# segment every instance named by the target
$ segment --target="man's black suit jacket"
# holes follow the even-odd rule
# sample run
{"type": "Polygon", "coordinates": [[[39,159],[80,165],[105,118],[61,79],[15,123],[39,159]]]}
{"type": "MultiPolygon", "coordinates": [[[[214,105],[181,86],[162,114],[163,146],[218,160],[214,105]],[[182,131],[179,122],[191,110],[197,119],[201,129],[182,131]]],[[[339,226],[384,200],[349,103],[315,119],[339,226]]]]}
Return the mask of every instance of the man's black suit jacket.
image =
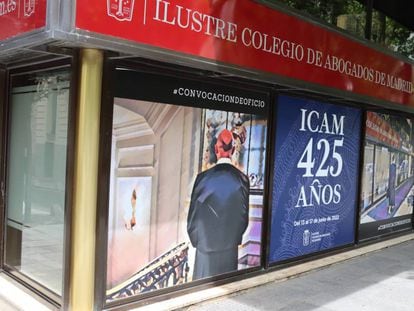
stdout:
{"type": "Polygon", "coordinates": [[[249,203],[249,181],[247,176],[231,164],[223,163],[215,166],[199,174],[196,179],[193,189],[188,217],[187,229],[192,245],[199,251],[204,253],[221,251],[237,247],[242,241],[242,236],[248,225],[249,203]]]}

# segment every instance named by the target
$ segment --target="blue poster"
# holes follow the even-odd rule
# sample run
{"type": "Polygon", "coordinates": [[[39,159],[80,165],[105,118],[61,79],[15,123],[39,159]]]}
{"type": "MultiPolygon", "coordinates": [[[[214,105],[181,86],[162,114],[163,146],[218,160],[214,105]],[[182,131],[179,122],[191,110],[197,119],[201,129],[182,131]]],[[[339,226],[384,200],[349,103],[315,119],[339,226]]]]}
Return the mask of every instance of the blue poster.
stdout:
{"type": "Polygon", "coordinates": [[[329,104],[311,100],[285,96],[280,96],[277,115],[277,128],[275,142],[274,176],[272,188],[271,234],[269,258],[269,263],[281,261],[353,243],[355,235],[355,221],[357,205],[357,183],[360,141],[361,109],[329,104]]]}

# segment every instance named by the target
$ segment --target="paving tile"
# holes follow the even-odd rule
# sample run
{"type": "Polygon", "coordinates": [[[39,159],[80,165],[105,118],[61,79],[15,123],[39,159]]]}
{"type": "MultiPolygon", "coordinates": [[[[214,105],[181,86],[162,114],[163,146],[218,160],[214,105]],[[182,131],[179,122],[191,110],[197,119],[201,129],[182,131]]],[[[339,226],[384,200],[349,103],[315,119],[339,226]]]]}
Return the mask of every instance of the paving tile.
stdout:
{"type": "Polygon", "coordinates": [[[202,303],[191,308],[192,311],[217,310],[234,310],[233,307],[249,308],[240,310],[314,311],[387,311],[391,310],[398,311],[414,311],[414,240],[407,242],[343,262],[282,282],[268,284],[247,290],[231,296],[214,301],[202,303]]]}

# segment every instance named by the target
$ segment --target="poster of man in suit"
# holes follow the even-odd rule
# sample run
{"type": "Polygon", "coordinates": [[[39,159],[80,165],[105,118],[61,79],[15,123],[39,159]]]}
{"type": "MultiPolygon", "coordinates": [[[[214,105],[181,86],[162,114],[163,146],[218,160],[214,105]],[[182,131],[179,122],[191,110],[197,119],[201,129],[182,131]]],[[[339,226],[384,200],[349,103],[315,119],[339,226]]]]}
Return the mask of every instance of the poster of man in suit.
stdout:
{"type": "Polygon", "coordinates": [[[225,275],[245,269],[260,267],[261,261],[262,227],[266,166],[269,94],[236,87],[151,74],[124,72],[115,78],[119,84],[114,101],[112,132],[112,148],[110,180],[106,288],[107,302],[186,283],[225,275]],[[125,87],[131,80],[139,87],[129,89],[125,87]],[[141,185],[138,187],[127,187],[126,181],[141,185]],[[148,187],[143,187],[144,181],[148,181],[148,187]]]}
{"type": "Polygon", "coordinates": [[[215,147],[215,152],[217,159],[216,165],[198,175],[193,188],[188,216],[187,229],[192,244],[196,249],[193,279],[194,280],[237,270],[238,260],[238,247],[242,241],[242,236],[248,226],[249,190],[249,178],[232,164],[231,157],[234,152],[233,133],[226,129],[219,133],[215,147]]]}

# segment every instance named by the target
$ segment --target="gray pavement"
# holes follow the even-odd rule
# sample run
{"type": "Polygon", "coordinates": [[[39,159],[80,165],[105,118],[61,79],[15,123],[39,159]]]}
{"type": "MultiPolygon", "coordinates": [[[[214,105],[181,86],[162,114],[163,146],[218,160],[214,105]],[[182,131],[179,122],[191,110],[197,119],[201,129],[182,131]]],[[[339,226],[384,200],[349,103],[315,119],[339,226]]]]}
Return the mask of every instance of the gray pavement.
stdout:
{"type": "Polygon", "coordinates": [[[0,310],[3,311],[16,311],[20,310],[14,303],[8,300],[5,296],[1,295],[0,296],[0,310]]]}
{"type": "MultiPolygon", "coordinates": [[[[330,311],[414,311],[414,239],[405,242],[351,259],[280,282],[274,282],[239,292],[238,293],[181,309],[187,311],[217,311],[224,310],[234,311],[257,310],[292,311],[309,311],[313,310],[330,311]]],[[[30,292],[14,281],[0,274],[0,311],[31,310],[51,310],[30,294],[30,292]]],[[[170,310],[174,308],[154,305],[151,310],[170,310]]]]}
{"type": "Polygon", "coordinates": [[[206,302],[183,309],[190,311],[217,311],[221,310],[242,311],[247,310],[304,311],[316,310],[321,311],[414,311],[414,240],[410,241],[327,267],[321,270],[311,272],[283,282],[272,283],[237,293],[233,295],[206,302]]]}
{"type": "Polygon", "coordinates": [[[33,311],[50,311],[56,309],[52,307],[39,297],[30,292],[29,290],[18,283],[9,277],[6,276],[2,273],[0,273],[0,311],[24,311],[28,310],[33,311]]]}

